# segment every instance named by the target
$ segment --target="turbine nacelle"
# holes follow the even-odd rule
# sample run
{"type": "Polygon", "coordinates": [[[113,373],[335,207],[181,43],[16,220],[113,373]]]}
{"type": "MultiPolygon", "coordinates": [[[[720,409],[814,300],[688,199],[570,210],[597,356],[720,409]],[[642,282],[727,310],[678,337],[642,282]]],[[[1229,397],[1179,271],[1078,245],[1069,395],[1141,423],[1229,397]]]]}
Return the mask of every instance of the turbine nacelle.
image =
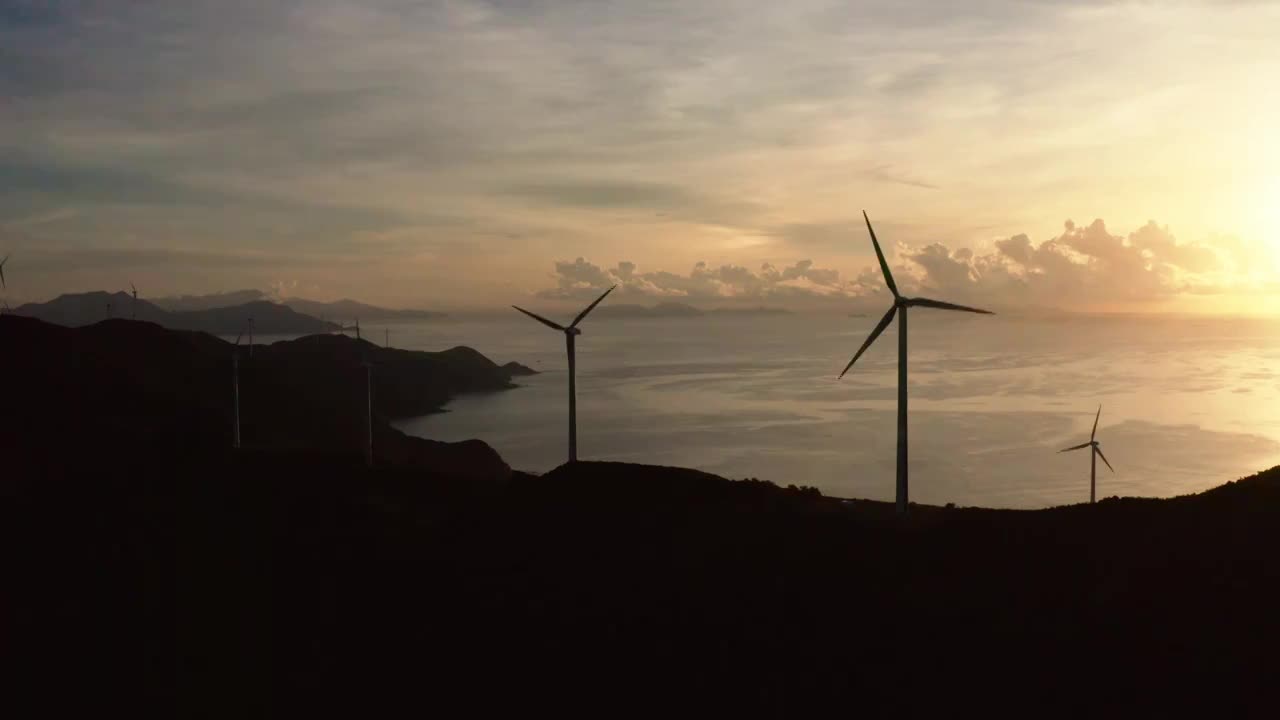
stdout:
{"type": "Polygon", "coordinates": [[[575,317],[569,325],[565,326],[517,306],[511,306],[516,310],[549,327],[563,332],[568,336],[575,336],[583,334],[577,326],[602,300],[618,286],[614,285],[607,290],[575,317]]]}
{"type": "Polygon", "coordinates": [[[923,307],[983,314],[995,314],[990,311],[926,298],[911,298],[900,294],[868,217],[864,211],[864,217],[884,280],[894,298],[894,303],[873,330],[864,343],[838,377],[843,377],[860,357],[889,325],[901,310],[905,323],[905,310],[910,307],[923,307]]]}

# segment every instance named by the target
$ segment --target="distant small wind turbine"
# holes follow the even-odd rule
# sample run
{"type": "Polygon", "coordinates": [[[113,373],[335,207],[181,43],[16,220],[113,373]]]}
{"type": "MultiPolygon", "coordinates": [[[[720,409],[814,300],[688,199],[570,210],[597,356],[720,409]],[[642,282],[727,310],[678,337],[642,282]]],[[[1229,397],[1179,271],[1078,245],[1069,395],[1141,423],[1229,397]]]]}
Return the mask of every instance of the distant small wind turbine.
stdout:
{"type": "Polygon", "coordinates": [[[605,297],[618,286],[614,285],[577,315],[571,323],[566,327],[517,306],[511,307],[547,326],[565,333],[568,361],[569,424],[569,461],[574,463],[577,459],[576,402],[575,337],[583,332],[576,327],[605,297]]]}
{"type": "Polygon", "coordinates": [[[1063,449],[1059,453],[1077,450],[1092,447],[1091,460],[1090,491],[1090,503],[1096,502],[1096,459],[1100,457],[1114,474],[1114,470],[1105,457],[1100,449],[1100,443],[1095,440],[1101,406],[1099,406],[1091,434],[1091,438],[1089,442],[1063,449]]]}
{"type": "Polygon", "coordinates": [[[868,217],[864,210],[864,218],[887,286],[893,295],[894,304],[883,317],[840,375],[841,379],[892,321],[896,313],[899,321],[898,332],[898,374],[896,507],[899,514],[906,514],[908,506],[908,485],[907,360],[907,325],[908,308],[913,306],[987,314],[994,314],[989,311],[923,298],[908,298],[899,293],[868,217]]]}
{"type": "Polygon", "coordinates": [[[135,285],[131,282],[130,283],[132,291],[132,319],[136,321],[136,312],[137,308],[138,292],[135,285]]]}
{"type": "Polygon", "coordinates": [[[239,367],[239,349],[241,340],[245,333],[243,328],[241,332],[237,337],[233,351],[233,447],[237,449],[241,448],[240,415],[239,367]]]}
{"type": "Polygon", "coordinates": [[[366,390],[366,429],[364,447],[365,461],[367,466],[372,466],[373,462],[373,434],[372,411],[372,363],[366,358],[361,364],[365,368],[366,390]]]}
{"type": "Polygon", "coordinates": [[[3,270],[4,266],[8,261],[10,256],[6,255],[3,260],[0,260],[0,288],[4,288],[7,289],[7,285],[4,274],[3,270]]]}

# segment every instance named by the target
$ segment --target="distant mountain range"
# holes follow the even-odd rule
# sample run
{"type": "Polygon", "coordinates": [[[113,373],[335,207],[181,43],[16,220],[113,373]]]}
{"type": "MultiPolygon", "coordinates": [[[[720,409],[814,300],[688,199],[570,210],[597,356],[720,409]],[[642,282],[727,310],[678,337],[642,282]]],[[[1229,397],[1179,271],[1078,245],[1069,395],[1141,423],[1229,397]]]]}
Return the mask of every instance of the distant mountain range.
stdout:
{"type": "MultiPolygon", "coordinates": [[[[347,299],[330,302],[323,302],[297,298],[285,298],[278,302],[301,313],[326,320],[335,319],[347,322],[358,318],[366,322],[374,322],[392,320],[425,320],[446,317],[443,313],[418,310],[390,309],[370,305],[347,299]]],[[[237,306],[256,301],[273,301],[271,297],[259,290],[241,290],[232,292],[195,296],[188,295],[150,299],[155,305],[171,312],[184,312],[237,306]]]]}
{"type": "Polygon", "coordinates": [[[108,293],[98,292],[63,295],[46,303],[29,303],[14,309],[12,313],[68,327],[91,325],[110,318],[124,318],[155,323],[167,329],[201,331],[216,335],[236,335],[244,329],[249,318],[253,319],[255,332],[259,334],[306,334],[328,332],[340,329],[339,325],[304,314],[284,305],[259,300],[232,306],[172,312],[143,299],[136,300],[126,292],[108,293]]]}
{"type": "Polygon", "coordinates": [[[760,307],[742,308],[722,308],[703,310],[683,303],[665,302],[650,306],[627,304],[603,305],[594,312],[605,317],[628,318],[673,318],[696,317],[708,315],[765,315],[790,314],[790,311],[779,308],[760,307]]]}

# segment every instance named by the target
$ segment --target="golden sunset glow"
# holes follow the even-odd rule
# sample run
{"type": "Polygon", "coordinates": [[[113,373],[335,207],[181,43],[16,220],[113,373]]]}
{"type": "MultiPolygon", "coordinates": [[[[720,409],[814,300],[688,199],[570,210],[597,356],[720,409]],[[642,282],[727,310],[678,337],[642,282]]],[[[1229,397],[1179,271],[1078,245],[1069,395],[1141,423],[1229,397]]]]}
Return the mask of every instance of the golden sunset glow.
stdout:
{"type": "Polygon", "coordinates": [[[65,46],[57,64],[36,62],[7,95],[1,162],[0,244],[29,258],[25,280],[9,297],[20,300],[103,286],[124,266],[150,287],[278,288],[315,297],[359,296],[390,304],[481,310],[532,296],[571,304],[608,282],[635,301],[664,297],[859,304],[868,288],[858,278],[873,266],[859,229],[863,208],[883,225],[887,251],[909,285],[950,289],[995,303],[1155,309],[1235,306],[1265,290],[1280,259],[1278,188],[1280,101],[1266,91],[1280,74],[1275,45],[1280,9],[1269,3],[998,3],[981,12],[942,2],[833,5],[814,0],[751,10],[728,0],[676,4],[660,15],[608,2],[570,10],[553,1],[526,8],[460,0],[405,10],[386,3],[317,2],[300,11],[242,6],[211,23],[174,26],[143,8],[38,13],[0,24],[0,40],[19,57],[65,46]],[[243,57],[221,40],[231,34],[257,54],[243,57]],[[1147,277],[1125,280],[1140,255],[1147,277]]]}

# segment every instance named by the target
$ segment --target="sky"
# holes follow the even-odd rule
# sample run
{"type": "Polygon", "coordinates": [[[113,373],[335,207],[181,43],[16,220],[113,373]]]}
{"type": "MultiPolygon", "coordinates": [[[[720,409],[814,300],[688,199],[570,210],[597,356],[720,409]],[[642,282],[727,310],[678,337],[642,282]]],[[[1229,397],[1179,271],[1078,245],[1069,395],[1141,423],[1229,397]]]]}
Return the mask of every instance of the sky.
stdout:
{"type": "Polygon", "coordinates": [[[0,4],[0,257],[9,252],[7,302],[42,300],[63,293],[138,286],[143,296],[259,289],[322,300],[350,297],[386,305],[454,310],[522,303],[569,308],[617,283],[616,301],[835,307],[882,306],[885,295],[860,212],[868,211],[904,290],[997,308],[1034,307],[1113,311],[1280,312],[1280,97],[1273,91],[1280,72],[1280,4],[1267,2],[833,1],[427,0],[183,0],[6,0],[0,4]]]}

